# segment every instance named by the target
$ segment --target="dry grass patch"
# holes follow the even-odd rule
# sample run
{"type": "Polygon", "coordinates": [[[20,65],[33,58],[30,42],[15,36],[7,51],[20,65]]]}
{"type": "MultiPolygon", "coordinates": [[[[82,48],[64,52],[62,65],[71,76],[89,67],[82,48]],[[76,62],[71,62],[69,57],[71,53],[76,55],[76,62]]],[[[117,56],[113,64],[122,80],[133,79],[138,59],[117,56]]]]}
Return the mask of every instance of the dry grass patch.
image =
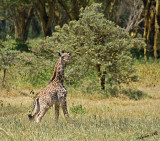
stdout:
{"type": "Polygon", "coordinates": [[[24,97],[0,98],[3,102],[3,106],[0,111],[0,128],[4,130],[9,135],[7,135],[2,131],[0,129],[0,138],[4,140],[15,140],[19,141],[24,140],[51,140],[64,141],[73,140],[77,141],[82,140],[92,140],[96,141],[101,140],[105,140],[109,141],[116,140],[122,141],[126,140],[135,140],[142,135],[144,136],[149,134],[149,135],[157,131],[158,135],[150,136],[145,139],[157,141],[160,137],[160,102],[159,98],[155,100],[149,99],[137,101],[131,100],[123,100],[119,98],[100,99],[96,99],[92,100],[89,98],[81,97],[79,98],[68,95],[68,108],[72,119],[68,124],[65,120],[61,109],[60,114],[60,119],[58,124],[54,124],[54,108],[50,109],[48,113],[45,116],[40,124],[37,124],[33,122],[29,122],[27,116],[29,110],[33,101],[31,97],[24,97]],[[79,108],[76,114],[70,111],[73,106],[74,102],[74,106],[81,105],[83,110],[85,107],[85,111],[82,115],[79,108]]]}
{"type": "Polygon", "coordinates": [[[29,140],[33,141],[40,140],[38,141],[45,140],[66,141],[71,140],[77,141],[82,140],[91,140],[95,141],[104,140],[111,141],[115,140],[122,141],[137,141],[139,137],[147,137],[143,140],[154,141],[158,141],[160,138],[160,91],[159,93],[160,85],[160,66],[157,64],[136,64],[137,69],[137,73],[140,79],[139,82],[134,83],[127,86],[128,89],[139,90],[150,97],[145,97],[140,100],[132,100],[126,95],[120,94],[118,98],[114,97],[110,97],[108,98],[104,95],[97,94],[89,95],[85,95],[78,91],[69,89],[68,96],[68,107],[70,115],[72,119],[69,123],[66,122],[63,115],[62,110],[60,110],[60,119],[58,124],[54,124],[54,108],[50,109],[42,120],[41,124],[37,124],[33,122],[29,122],[27,115],[32,106],[33,99],[31,94],[29,94],[30,90],[24,91],[31,96],[23,96],[15,91],[11,91],[7,93],[4,91],[0,91],[3,93],[0,98],[0,139],[3,140],[17,140],[15,141],[29,140]]]}
{"type": "Polygon", "coordinates": [[[160,88],[160,63],[148,63],[144,64],[136,63],[135,66],[137,70],[136,74],[137,74],[139,78],[139,82],[138,82],[132,85],[136,85],[137,88],[142,91],[146,93],[150,96],[155,99],[159,99],[160,97],[160,90],[159,92],[160,88]]]}

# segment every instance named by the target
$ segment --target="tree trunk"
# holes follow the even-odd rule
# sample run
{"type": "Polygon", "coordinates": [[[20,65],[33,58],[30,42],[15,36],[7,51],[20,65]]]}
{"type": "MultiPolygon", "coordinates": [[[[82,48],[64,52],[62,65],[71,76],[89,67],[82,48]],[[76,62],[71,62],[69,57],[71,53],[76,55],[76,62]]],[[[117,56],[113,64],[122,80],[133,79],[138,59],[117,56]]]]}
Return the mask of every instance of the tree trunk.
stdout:
{"type": "Polygon", "coordinates": [[[79,12],[76,12],[79,11],[79,8],[77,6],[79,5],[75,3],[77,3],[77,0],[72,0],[71,3],[71,8],[68,6],[66,1],[62,0],[58,0],[59,3],[63,8],[66,12],[70,20],[78,20],[79,16],[79,12]],[[76,11],[74,10],[76,9],[76,11]]]}
{"type": "Polygon", "coordinates": [[[105,88],[105,77],[106,73],[105,70],[102,74],[101,71],[101,64],[96,64],[96,69],[98,76],[99,80],[99,84],[102,91],[103,90],[104,92],[105,88]]]}
{"type": "Polygon", "coordinates": [[[6,72],[8,70],[4,69],[3,70],[3,74],[2,83],[3,87],[5,84],[6,72]]]}
{"type": "Polygon", "coordinates": [[[24,25],[23,23],[24,26],[22,32],[23,30],[22,35],[23,41],[26,41],[28,37],[28,34],[31,21],[33,15],[34,9],[33,7],[30,7],[28,11],[26,22],[25,21],[24,19],[24,25]]]}
{"type": "Polygon", "coordinates": [[[29,29],[31,21],[31,19],[33,15],[33,7],[30,7],[27,14],[26,15],[26,8],[24,7],[18,7],[20,8],[15,8],[15,39],[17,40],[21,40],[25,42],[27,40],[28,36],[29,29]],[[27,15],[27,18],[26,16],[27,15]]]}
{"type": "Polygon", "coordinates": [[[147,58],[147,54],[148,40],[146,40],[150,38],[147,38],[149,25],[149,21],[150,15],[149,16],[150,12],[150,8],[151,2],[150,0],[148,1],[143,1],[144,3],[144,14],[145,18],[144,23],[144,31],[143,35],[144,41],[145,41],[147,45],[144,49],[144,59],[146,62],[147,58]]]}
{"type": "Polygon", "coordinates": [[[144,59],[147,60],[147,50],[152,49],[153,49],[154,53],[154,58],[157,59],[157,44],[159,33],[159,18],[158,18],[160,15],[159,8],[160,10],[159,6],[160,8],[159,0],[143,0],[144,8],[144,14],[145,18],[144,25],[144,32],[143,36],[144,40],[145,41],[147,45],[144,49],[144,59]]]}
{"type": "Polygon", "coordinates": [[[19,38],[19,33],[18,28],[16,24],[16,22],[14,28],[15,26],[15,40],[18,40],[19,38]]]}
{"type": "Polygon", "coordinates": [[[154,42],[154,48],[153,46],[154,50],[154,58],[157,59],[157,42],[159,35],[159,29],[158,16],[160,16],[160,5],[159,0],[156,0],[156,7],[155,11],[156,9],[155,18],[155,29],[154,42]]]}
{"type": "Polygon", "coordinates": [[[80,9],[81,8],[83,7],[84,8],[89,4],[89,0],[70,0],[70,4],[68,4],[68,1],[62,0],[58,0],[58,2],[63,8],[66,12],[70,20],[78,20],[79,19],[80,9]]]}
{"type": "Polygon", "coordinates": [[[101,77],[101,90],[105,90],[105,78],[106,72],[104,70],[101,77]]]}
{"type": "Polygon", "coordinates": [[[47,36],[51,36],[52,34],[52,26],[54,15],[54,7],[55,1],[49,0],[47,0],[48,6],[48,14],[47,12],[46,5],[46,1],[44,0],[37,0],[37,3],[36,4],[38,12],[41,22],[42,29],[45,37],[47,36]]]}

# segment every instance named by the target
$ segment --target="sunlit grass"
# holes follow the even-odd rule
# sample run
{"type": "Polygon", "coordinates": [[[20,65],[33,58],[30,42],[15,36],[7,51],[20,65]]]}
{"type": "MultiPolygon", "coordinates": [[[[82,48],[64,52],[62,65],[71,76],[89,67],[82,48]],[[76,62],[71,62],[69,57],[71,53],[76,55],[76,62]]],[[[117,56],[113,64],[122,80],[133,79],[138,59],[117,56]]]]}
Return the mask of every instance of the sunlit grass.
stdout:
{"type": "MultiPolygon", "coordinates": [[[[61,140],[65,141],[70,140],[125,140],[135,140],[142,135],[150,135],[156,131],[160,133],[160,104],[159,106],[160,100],[150,100],[152,99],[138,101],[128,100],[123,100],[119,98],[114,98],[99,100],[91,100],[87,98],[74,98],[69,95],[68,98],[68,106],[70,114],[72,120],[68,124],[65,120],[61,109],[60,118],[58,125],[54,121],[54,108],[50,109],[45,116],[40,124],[33,122],[29,122],[27,115],[31,107],[32,99],[27,97],[14,97],[14,100],[7,98],[2,98],[1,102],[1,106],[0,115],[0,128],[4,130],[5,131],[0,130],[0,138],[4,140],[53,140],[61,140]],[[76,115],[71,111],[73,105],[82,105],[82,108],[85,108],[85,111],[82,115],[81,112],[77,111],[76,115]],[[27,102],[22,103],[26,100],[27,102]]],[[[157,140],[160,138],[160,134],[148,137],[149,140],[157,140]]]]}
{"type": "Polygon", "coordinates": [[[159,92],[160,86],[160,64],[159,62],[155,62],[151,63],[147,62],[149,63],[136,63],[135,66],[137,71],[136,74],[137,74],[139,78],[139,82],[135,83],[138,89],[141,90],[146,93],[150,96],[152,96],[152,98],[156,99],[158,98],[159,100],[160,96],[160,90],[159,92]]]}
{"type": "MultiPolygon", "coordinates": [[[[139,137],[146,137],[145,140],[150,141],[158,141],[160,138],[160,85],[160,65],[157,63],[146,64],[136,63],[137,73],[136,73],[139,77],[139,81],[125,87],[133,91],[127,91],[125,96],[123,93],[116,97],[110,97],[106,98],[106,96],[97,92],[93,94],[88,94],[84,93],[79,89],[75,89],[68,86],[68,95],[67,99],[68,103],[68,108],[71,118],[70,122],[66,122],[63,115],[61,108],[60,111],[59,124],[55,124],[54,117],[54,107],[48,111],[40,124],[33,122],[29,122],[27,115],[31,108],[33,100],[32,97],[34,95],[29,93],[33,88],[25,90],[21,90],[29,94],[25,96],[15,90],[9,91],[1,89],[0,104],[0,140],[5,141],[11,140],[16,141],[28,140],[35,141],[47,140],[64,141],[89,140],[98,141],[132,141],[130,140],[137,141],[139,137]],[[137,94],[137,99],[131,99],[129,95],[134,96],[132,95],[137,94]],[[138,95],[143,96],[141,99],[138,95]],[[158,135],[154,134],[156,131],[158,135]]],[[[37,89],[33,91],[37,92],[37,89]]]]}

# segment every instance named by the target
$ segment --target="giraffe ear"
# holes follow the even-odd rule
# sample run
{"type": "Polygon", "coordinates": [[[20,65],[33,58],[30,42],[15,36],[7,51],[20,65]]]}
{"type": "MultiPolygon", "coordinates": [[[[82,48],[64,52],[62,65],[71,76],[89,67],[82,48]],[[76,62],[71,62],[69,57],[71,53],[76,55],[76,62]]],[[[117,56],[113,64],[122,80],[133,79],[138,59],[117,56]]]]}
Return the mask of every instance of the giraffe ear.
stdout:
{"type": "Polygon", "coordinates": [[[58,56],[61,56],[61,53],[58,52],[58,56]]]}
{"type": "Polygon", "coordinates": [[[69,56],[73,55],[72,54],[72,52],[68,52],[69,56]]]}

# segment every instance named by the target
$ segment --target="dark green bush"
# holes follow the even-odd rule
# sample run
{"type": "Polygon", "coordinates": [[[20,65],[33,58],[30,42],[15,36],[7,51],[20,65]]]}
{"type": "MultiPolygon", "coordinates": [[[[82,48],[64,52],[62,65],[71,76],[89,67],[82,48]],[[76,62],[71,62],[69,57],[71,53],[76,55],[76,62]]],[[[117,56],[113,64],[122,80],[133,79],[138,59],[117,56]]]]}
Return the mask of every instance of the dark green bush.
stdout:
{"type": "Polygon", "coordinates": [[[124,89],[123,91],[122,89],[122,93],[127,96],[131,99],[136,100],[144,99],[145,98],[149,98],[149,96],[145,93],[139,90],[128,89],[124,89]]]}
{"type": "Polygon", "coordinates": [[[13,49],[23,52],[25,51],[26,52],[30,52],[30,48],[31,48],[28,43],[23,42],[25,41],[20,40],[16,40],[15,44],[14,45],[13,49]]]}

